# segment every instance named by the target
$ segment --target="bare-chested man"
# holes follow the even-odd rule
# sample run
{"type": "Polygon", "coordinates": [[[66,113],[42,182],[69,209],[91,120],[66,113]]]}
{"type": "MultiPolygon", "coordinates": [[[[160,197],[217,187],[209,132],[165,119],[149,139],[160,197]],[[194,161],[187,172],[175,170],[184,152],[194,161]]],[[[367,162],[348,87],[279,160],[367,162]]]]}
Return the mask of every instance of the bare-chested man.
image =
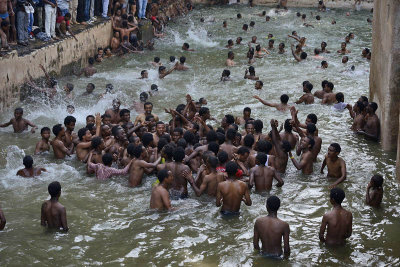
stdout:
{"type": "Polygon", "coordinates": [[[374,102],[370,102],[366,108],[367,113],[365,117],[365,123],[363,129],[360,130],[356,133],[363,135],[367,138],[375,141],[379,141],[380,135],[380,121],[378,117],[375,113],[378,107],[376,103],[374,102]]]}
{"type": "Polygon", "coordinates": [[[129,28],[128,23],[127,21],[123,21],[122,24],[122,28],[117,27],[113,24],[115,23],[113,21],[112,24],[114,30],[119,32],[121,40],[123,40],[125,36],[127,36],[129,41],[129,36],[131,32],[137,29],[137,27],[136,26],[130,27],[129,28]]]}
{"type": "Polygon", "coordinates": [[[153,132],[153,141],[155,146],[157,146],[160,138],[165,134],[166,127],[165,126],[164,122],[160,121],[159,120],[156,124],[156,130],[154,134],[153,132]]]}
{"type": "Polygon", "coordinates": [[[267,199],[266,206],[269,215],[257,219],[255,223],[254,228],[253,245],[255,249],[261,252],[264,256],[271,257],[280,257],[282,254],[282,238],[284,245],[284,249],[283,253],[286,258],[290,255],[289,236],[290,232],[289,224],[277,218],[277,212],[280,206],[280,199],[275,196],[271,196],[267,199]],[[262,247],[261,251],[260,250],[259,241],[261,238],[262,247]]]}
{"type": "Polygon", "coordinates": [[[285,94],[284,94],[280,96],[281,103],[271,103],[261,99],[259,96],[254,96],[252,97],[260,101],[261,103],[270,107],[274,107],[279,111],[286,111],[290,109],[291,107],[291,106],[287,104],[289,99],[289,96],[285,94]]]}
{"type": "Polygon", "coordinates": [[[12,125],[14,130],[14,133],[21,133],[27,130],[28,130],[28,126],[32,126],[31,131],[33,133],[35,133],[35,131],[38,127],[34,124],[28,120],[27,120],[22,117],[23,115],[23,109],[21,108],[16,108],[14,112],[14,118],[12,118],[9,122],[2,124],[0,124],[0,127],[4,128],[9,126],[12,125]]]}
{"type": "Polygon", "coordinates": [[[173,182],[174,178],[172,172],[167,169],[163,169],[158,172],[157,176],[159,183],[159,184],[154,187],[153,187],[151,195],[150,203],[150,207],[151,209],[155,209],[161,211],[166,210],[170,210],[172,209],[168,189],[173,182]]]}
{"type": "Polygon", "coordinates": [[[313,89],[313,85],[309,82],[308,81],[304,81],[303,84],[303,89],[304,95],[303,95],[294,103],[299,104],[303,103],[306,104],[313,104],[314,102],[314,97],[311,91],[313,89]]]}
{"type": "Polygon", "coordinates": [[[313,147],[315,143],[314,139],[310,136],[309,136],[302,138],[300,142],[300,148],[302,153],[301,155],[301,159],[299,163],[295,160],[290,150],[289,152],[289,156],[292,161],[292,162],[297,169],[302,171],[303,174],[311,174],[313,171],[313,164],[314,156],[311,150],[312,150],[313,147]]]}
{"type": "Polygon", "coordinates": [[[146,151],[141,145],[136,146],[132,146],[130,145],[127,150],[130,156],[133,157],[132,163],[129,170],[129,186],[132,187],[136,187],[138,186],[142,183],[143,175],[146,167],[147,169],[151,168],[156,168],[159,163],[160,163],[161,159],[161,157],[160,157],[153,163],[149,163],[142,159],[145,157],[146,151]]]}
{"type": "Polygon", "coordinates": [[[226,61],[226,66],[230,67],[235,66],[235,62],[233,61],[234,59],[234,53],[231,51],[228,52],[228,57],[226,61]]]}
{"type": "Polygon", "coordinates": [[[157,115],[152,113],[153,108],[153,104],[151,102],[148,102],[144,103],[144,113],[138,115],[135,120],[134,124],[136,127],[139,123],[143,123],[146,121],[146,117],[149,116],[153,116],[155,121],[158,122],[159,120],[159,119],[157,115]]]}
{"type": "Polygon", "coordinates": [[[320,228],[319,237],[320,241],[330,246],[336,246],[345,244],[345,240],[351,236],[352,232],[352,222],[353,218],[352,213],[343,208],[341,204],[345,197],[345,194],[343,190],[339,188],[333,188],[330,192],[330,202],[333,206],[333,209],[325,214],[322,219],[322,223],[320,228]],[[325,231],[327,227],[327,233],[325,237],[325,231]]]}
{"type": "Polygon", "coordinates": [[[252,204],[248,187],[246,183],[238,180],[236,176],[238,169],[238,165],[233,161],[227,163],[225,168],[227,175],[227,180],[218,184],[217,189],[216,202],[216,206],[218,207],[222,206],[220,213],[225,216],[238,216],[242,200],[247,206],[251,206],[252,204]]]}
{"type": "Polygon", "coordinates": [[[107,114],[111,116],[111,123],[114,124],[119,124],[119,123],[121,120],[120,113],[120,109],[121,101],[118,99],[114,99],[112,102],[112,108],[105,111],[105,114],[107,114]]]}
{"type": "Polygon", "coordinates": [[[366,204],[373,207],[379,207],[382,201],[383,195],[383,186],[382,188],[383,182],[383,177],[380,175],[374,175],[371,179],[367,187],[366,194],[366,204]]]}
{"type": "Polygon", "coordinates": [[[220,150],[225,151],[228,155],[230,161],[233,157],[233,154],[237,151],[237,147],[233,144],[235,139],[236,133],[237,132],[235,129],[229,128],[226,133],[226,138],[225,142],[221,145],[220,146],[220,150]]]}
{"type": "Polygon", "coordinates": [[[236,117],[235,122],[236,124],[240,125],[244,125],[248,119],[250,119],[251,112],[251,108],[247,107],[246,106],[243,110],[243,116],[241,117],[236,117]]]}
{"type": "Polygon", "coordinates": [[[56,159],[64,159],[66,155],[70,156],[71,155],[74,148],[74,147],[73,143],[69,148],[65,147],[63,140],[65,139],[65,128],[60,125],[62,124],[58,124],[52,127],[54,128],[52,129],[53,133],[56,137],[51,141],[51,144],[53,149],[54,155],[56,159]]]}
{"type": "Polygon", "coordinates": [[[274,161],[274,166],[277,171],[281,174],[285,173],[287,165],[288,159],[288,153],[291,149],[290,143],[281,139],[279,133],[277,129],[279,123],[275,120],[271,120],[271,129],[272,127],[271,133],[272,143],[274,147],[276,153],[274,161]]]}
{"type": "Polygon", "coordinates": [[[258,192],[268,191],[271,190],[272,186],[273,179],[275,178],[278,182],[275,186],[279,187],[283,186],[284,182],[276,171],[273,167],[265,166],[268,159],[267,155],[263,153],[258,153],[256,157],[256,162],[257,166],[253,167],[250,171],[250,179],[249,183],[251,187],[255,185],[255,190],[258,192]]]}
{"type": "Polygon", "coordinates": [[[41,210],[41,225],[50,228],[58,229],[62,228],[64,231],[68,231],[66,212],[65,207],[58,202],[58,200],[61,194],[61,186],[59,182],[55,181],[55,182],[50,183],[48,187],[48,191],[51,197],[50,200],[45,201],[42,205],[41,210]]]}
{"type": "Polygon", "coordinates": [[[349,49],[348,51],[346,47],[347,46],[346,42],[342,42],[341,45],[341,49],[336,52],[343,55],[350,53],[349,49]]]}
{"type": "Polygon", "coordinates": [[[333,143],[329,146],[327,155],[326,155],[321,167],[321,174],[325,173],[323,171],[326,165],[328,168],[328,172],[327,177],[330,178],[334,178],[337,180],[328,188],[333,188],[344,181],[345,180],[347,176],[346,169],[346,165],[344,160],[338,156],[341,151],[341,146],[337,143],[333,143]]]}
{"type": "Polygon", "coordinates": [[[42,168],[34,168],[33,165],[33,158],[30,156],[28,155],[23,158],[23,165],[26,167],[23,169],[18,170],[17,175],[20,176],[27,178],[32,177],[39,176],[42,172],[46,172],[46,169],[42,168]]]}
{"type": "Polygon", "coordinates": [[[314,93],[314,97],[316,97],[320,99],[323,99],[324,93],[325,95],[327,91],[326,87],[329,82],[327,80],[323,80],[321,84],[322,88],[322,90],[318,90],[314,93]]]}
{"type": "Polygon", "coordinates": [[[366,109],[364,103],[361,101],[357,101],[353,108],[350,104],[347,104],[346,108],[349,110],[349,113],[353,121],[352,125],[350,129],[356,132],[364,128],[366,112],[366,109]]]}
{"type": "Polygon", "coordinates": [[[299,136],[296,134],[292,132],[293,127],[292,126],[292,120],[288,119],[286,119],[284,125],[284,132],[280,133],[280,136],[281,140],[287,141],[291,145],[291,149],[294,149],[299,140],[299,136]]]}
{"type": "Polygon", "coordinates": [[[120,42],[121,38],[120,40],[120,35],[119,31],[115,31],[114,34],[113,38],[111,39],[111,43],[110,45],[113,53],[115,53],[119,51],[121,40],[120,42]]]}
{"type": "Polygon", "coordinates": [[[186,58],[187,57],[181,56],[179,60],[179,64],[177,64],[175,69],[179,71],[185,71],[189,69],[188,67],[184,65],[186,60],[186,58]]]}
{"type": "Polygon", "coordinates": [[[89,65],[86,67],[81,69],[79,73],[75,74],[78,76],[82,75],[83,73],[85,76],[86,77],[90,77],[94,75],[97,71],[95,67],[94,66],[95,61],[93,57],[90,57],[88,60],[89,65]]]}

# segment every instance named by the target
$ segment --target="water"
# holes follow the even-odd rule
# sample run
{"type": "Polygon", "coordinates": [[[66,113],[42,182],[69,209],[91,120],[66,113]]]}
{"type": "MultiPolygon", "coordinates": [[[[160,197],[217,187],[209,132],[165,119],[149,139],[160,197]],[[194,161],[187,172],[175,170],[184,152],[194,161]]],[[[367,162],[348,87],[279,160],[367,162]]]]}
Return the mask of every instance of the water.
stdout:
{"type": "MultiPolygon", "coordinates": [[[[253,207],[242,206],[240,218],[228,220],[221,219],[214,202],[205,196],[197,198],[191,190],[189,200],[171,202],[177,211],[159,214],[148,210],[151,186],[155,177],[146,177],[142,186],[134,189],[128,188],[126,177],[113,178],[108,181],[99,181],[85,175],[85,167],[73,158],[65,160],[54,160],[52,156],[35,156],[35,165],[47,168],[47,173],[35,179],[25,179],[15,176],[25,154],[32,154],[36,143],[40,138],[38,133],[13,134],[11,128],[0,130],[2,145],[0,151],[0,202],[7,219],[7,227],[0,234],[0,264],[21,266],[36,263],[49,263],[67,265],[133,264],[154,265],[220,265],[224,266],[247,265],[313,265],[318,264],[341,265],[399,265],[400,256],[399,203],[399,190],[395,175],[395,154],[382,151],[379,145],[366,141],[350,132],[351,121],[347,112],[333,112],[330,107],[320,105],[319,100],[313,105],[298,105],[300,121],[309,113],[317,113],[319,120],[317,124],[323,145],[312,175],[304,177],[289,161],[284,187],[272,189],[271,193],[280,196],[282,203],[278,216],[288,222],[291,230],[290,241],[292,253],[289,260],[279,262],[262,258],[252,250],[253,225],[256,218],[266,214],[265,201],[268,194],[260,195],[252,193],[253,207]],[[319,244],[318,233],[323,214],[331,208],[328,199],[330,181],[318,172],[330,142],[339,142],[342,147],[341,155],[347,163],[348,178],[340,187],[346,191],[345,207],[354,213],[353,234],[345,247],[333,251],[319,244]],[[61,182],[63,189],[60,201],[66,206],[70,230],[67,234],[48,231],[40,227],[40,209],[42,201],[48,198],[47,186],[53,179],[61,182]],[[376,210],[364,205],[365,190],[370,177],[376,173],[381,173],[385,179],[382,209],[376,210]]],[[[260,17],[251,15],[264,9],[236,7],[197,9],[189,15],[171,23],[167,29],[167,38],[155,42],[157,51],[108,60],[98,66],[98,73],[90,78],[67,77],[60,79],[60,87],[71,81],[75,84],[76,131],[84,124],[86,115],[102,111],[111,106],[113,97],[119,97],[126,108],[145,90],[149,90],[152,83],[158,84],[161,93],[150,100],[155,104],[154,110],[164,122],[170,119],[163,111],[163,107],[173,107],[184,102],[187,92],[195,98],[206,97],[213,116],[220,120],[225,113],[240,115],[245,105],[252,108],[252,117],[264,120],[264,132],[269,131],[269,120],[275,118],[282,122],[289,116],[259,104],[252,96],[258,94],[265,99],[278,102],[281,93],[287,93],[293,103],[302,93],[301,82],[308,79],[318,91],[321,81],[327,79],[334,83],[336,92],[344,92],[346,102],[354,103],[360,95],[368,95],[369,63],[360,57],[362,47],[371,47],[371,25],[365,22],[370,13],[360,12],[346,18],[344,11],[339,10],[321,14],[322,20],[314,29],[301,26],[295,15],[298,10],[310,17],[311,9],[294,9],[285,15],[277,15],[265,8],[272,19],[268,24],[260,17]],[[227,40],[242,36],[245,44],[254,34],[266,46],[268,32],[276,37],[275,45],[283,41],[290,50],[290,41],[287,35],[293,30],[308,38],[306,51],[311,55],[314,47],[319,47],[321,41],[327,41],[329,50],[336,51],[347,33],[354,32],[355,38],[347,48],[351,51],[349,63],[344,67],[338,54],[325,55],[330,67],[326,70],[317,69],[321,61],[308,59],[306,63],[296,63],[289,52],[280,56],[275,51],[269,56],[254,63],[256,72],[264,82],[263,91],[255,92],[253,81],[243,79],[247,61],[245,57],[246,45],[234,48],[237,66],[230,69],[233,82],[219,83],[228,51],[225,47],[227,40]],[[155,56],[159,56],[165,65],[170,55],[186,55],[189,72],[174,72],[161,81],[157,77],[157,71],[148,64],[155,56]],[[80,97],[88,81],[96,84],[96,94],[102,93],[107,83],[113,83],[116,93],[99,101],[99,97],[80,97]],[[241,30],[242,23],[256,22],[255,28],[246,33],[241,30]],[[181,52],[182,42],[188,42],[197,52],[181,52]],[[149,69],[150,80],[138,80],[141,69],[149,69]],[[215,16],[216,22],[199,24],[201,14],[209,21],[215,16]],[[354,73],[341,72],[353,65],[357,66],[354,73]],[[232,19],[239,12],[243,14],[243,20],[232,19]],[[228,29],[222,29],[222,21],[227,19],[228,29]],[[334,17],[338,23],[332,26],[330,22],[334,17]]],[[[64,102],[53,107],[34,99],[24,103],[25,117],[41,127],[61,123],[67,114],[64,102]]],[[[11,111],[0,115],[0,121],[7,121],[13,115],[11,111]]]]}

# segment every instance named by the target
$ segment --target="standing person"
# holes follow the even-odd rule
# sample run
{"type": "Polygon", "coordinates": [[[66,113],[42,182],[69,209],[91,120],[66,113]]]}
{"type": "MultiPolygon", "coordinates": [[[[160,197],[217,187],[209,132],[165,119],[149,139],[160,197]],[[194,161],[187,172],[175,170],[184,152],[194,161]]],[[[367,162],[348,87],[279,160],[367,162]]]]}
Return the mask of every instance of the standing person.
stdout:
{"type": "Polygon", "coordinates": [[[69,230],[67,223],[66,211],[65,207],[58,202],[59,198],[61,194],[61,184],[57,181],[53,181],[55,182],[50,183],[48,187],[48,191],[51,197],[50,200],[45,201],[42,205],[41,212],[41,225],[46,226],[50,228],[60,229],[61,228],[65,231],[69,230]]]}
{"type": "Polygon", "coordinates": [[[165,210],[170,210],[172,209],[168,189],[169,187],[172,183],[174,178],[172,172],[166,169],[163,169],[158,172],[157,176],[159,183],[159,184],[154,187],[153,187],[151,195],[150,203],[150,207],[151,209],[155,209],[160,211],[165,210]]]}
{"type": "Polygon", "coordinates": [[[138,18],[141,19],[146,19],[146,14],[147,0],[138,0],[139,7],[138,14],[138,18]]]}
{"type": "Polygon", "coordinates": [[[346,164],[344,160],[338,156],[341,151],[341,146],[337,143],[333,143],[328,147],[328,152],[322,164],[321,170],[321,174],[323,174],[323,171],[326,165],[328,168],[328,173],[327,177],[337,179],[329,188],[333,188],[337,186],[338,184],[343,182],[346,178],[346,164]]]}
{"type": "Polygon", "coordinates": [[[43,1],[45,5],[45,31],[47,35],[49,38],[58,39],[56,36],[55,31],[56,16],[57,10],[57,4],[56,0],[43,0],[43,1]]]}
{"type": "Polygon", "coordinates": [[[109,0],[102,0],[102,17],[108,20],[109,19],[111,18],[109,17],[108,16],[108,10],[109,4],[109,0]]]}
{"type": "Polygon", "coordinates": [[[345,194],[343,190],[339,188],[333,188],[330,192],[330,202],[333,206],[333,209],[325,214],[322,219],[322,223],[320,228],[319,237],[320,241],[327,244],[331,246],[340,245],[344,245],[347,238],[351,236],[352,232],[352,219],[353,221],[352,213],[343,208],[341,204],[345,197],[345,194]],[[325,233],[326,227],[328,227],[326,237],[325,233]]]}
{"type": "Polygon", "coordinates": [[[255,190],[258,192],[267,191],[271,190],[272,186],[273,179],[275,178],[278,182],[275,186],[279,187],[283,186],[284,182],[274,168],[266,165],[267,159],[268,161],[268,156],[264,153],[259,152],[256,157],[256,162],[257,166],[253,167],[250,171],[250,178],[249,185],[251,186],[255,185],[255,190]]]}
{"type": "Polygon", "coordinates": [[[70,0],[69,3],[69,12],[71,15],[71,24],[75,24],[79,23],[77,21],[77,12],[78,4],[78,0],[70,0]]]}
{"type": "MultiPolygon", "coordinates": [[[[69,14],[69,4],[68,2],[72,0],[56,0],[57,2],[57,7],[60,9],[61,15],[62,16],[64,17],[68,12],[69,14]]],[[[57,18],[57,14],[56,12],[56,16],[57,18]]]]}
{"type": "Polygon", "coordinates": [[[24,46],[28,46],[28,32],[29,18],[29,14],[26,12],[24,2],[20,1],[17,1],[17,28],[18,44],[24,46]]]}
{"type": "Polygon", "coordinates": [[[366,204],[373,207],[379,207],[382,201],[383,195],[383,186],[382,188],[383,182],[383,178],[382,176],[377,174],[372,177],[367,187],[366,194],[366,204]]]}
{"type": "Polygon", "coordinates": [[[23,115],[23,109],[19,107],[15,109],[14,114],[14,118],[13,118],[8,122],[0,125],[1,128],[7,127],[11,125],[13,126],[14,132],[15,133],[21,133],[27,130],[28,130],[28,126],[32,127],[31,130],[32,133],[35,133],[35,131],[38,127],[34,124],[28,120],[27,120],[22,117],[23,115]]]}
{"type": "Polygon", "coordinates": [[[262,243],[262,248],[261,253],[266,256],[271,257],[280,257],[282,254],[282,237],[284,242],[284,256],[287,257],[290,255],[289,237],[290,231],[289,224],[277,218],[277,212],[280,206],[280,199],[275,196],[271,196],[267,199],[266,206],[269,215],[257,219],[254,225],[254,229],[253,244],[255,249],[259,251],[260,250],[259,243],[260,238],[262,243]]]}
{"type": "Polygon", "coordinates": [[[228,176],[226,181],[219,183],[217,187],[216,206],[219,207],[222,205],[220,212],[223,215],[227,216],[232,215],[236,216],[240,214],[239,210],[240,210],[242,200],[247,206],[251,206],[252,204],[248,187],[246,183],[239,180],[236,176],[238,170],[238,166],[235,162],[229,161],[226,165],[225,169],[228,176]]]}

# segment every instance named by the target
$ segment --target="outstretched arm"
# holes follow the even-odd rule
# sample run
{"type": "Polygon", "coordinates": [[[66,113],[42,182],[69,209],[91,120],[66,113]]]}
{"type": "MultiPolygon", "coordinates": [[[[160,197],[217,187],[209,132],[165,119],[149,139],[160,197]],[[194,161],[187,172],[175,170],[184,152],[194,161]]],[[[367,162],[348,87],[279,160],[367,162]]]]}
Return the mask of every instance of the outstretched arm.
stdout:
{"type": "Polygon", "coordinates": [[[273,103],[270,103],[264,100],[263,100],[258,96],[254,96],[252,97],[258,100],[263,104],[271,107],[275,107],[276,109],[277,105],[278,104],[273,103]]]}
{"type": "Polygon", "coordinates": [[[296,36],[290,35],[287,36],[296,40],[296,41],[300,41],[300,38],[296,36]]]}
{"type": "Polygon", "coordinates": [[[51,86],[50,76],[49,75],[42,64],[39,64],[40,69],[41,68],[45,75],[48,86],[51,86]]]}

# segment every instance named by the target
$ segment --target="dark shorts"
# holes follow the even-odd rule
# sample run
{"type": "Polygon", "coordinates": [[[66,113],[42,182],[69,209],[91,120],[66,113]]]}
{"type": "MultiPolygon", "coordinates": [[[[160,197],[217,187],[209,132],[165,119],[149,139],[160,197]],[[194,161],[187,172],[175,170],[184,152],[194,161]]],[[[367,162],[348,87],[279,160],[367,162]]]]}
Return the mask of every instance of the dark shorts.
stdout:
{"type": "Polygon", "coordinates": [[[180,191],[178,190],[174,190],[172,189],[169,191],[170,195],[170,199],[173,200],[185,199],[188,198],[188,194],[180,191]]]}
{"type": "Polygon", "coordinates": [[[3,19],[3,20],[8,18],[9,17],[9,13],[7,12],[0,14],[0,18],[3,19]]]}
{"type": "Polygon", "coordinates": [[[240,214],[240,212],[236,212],[228,211],[221,210],[220,213],[222,216],[227,217],[239,216],[240,214]]]}
{"type": "Polygon", "coordinates": [[[283,256],[282,255],[278,256],[278,255],[271,254],[260,252],[260,255],[265,258],[277,260],[282,260],[283,258],[283,256]]]}

